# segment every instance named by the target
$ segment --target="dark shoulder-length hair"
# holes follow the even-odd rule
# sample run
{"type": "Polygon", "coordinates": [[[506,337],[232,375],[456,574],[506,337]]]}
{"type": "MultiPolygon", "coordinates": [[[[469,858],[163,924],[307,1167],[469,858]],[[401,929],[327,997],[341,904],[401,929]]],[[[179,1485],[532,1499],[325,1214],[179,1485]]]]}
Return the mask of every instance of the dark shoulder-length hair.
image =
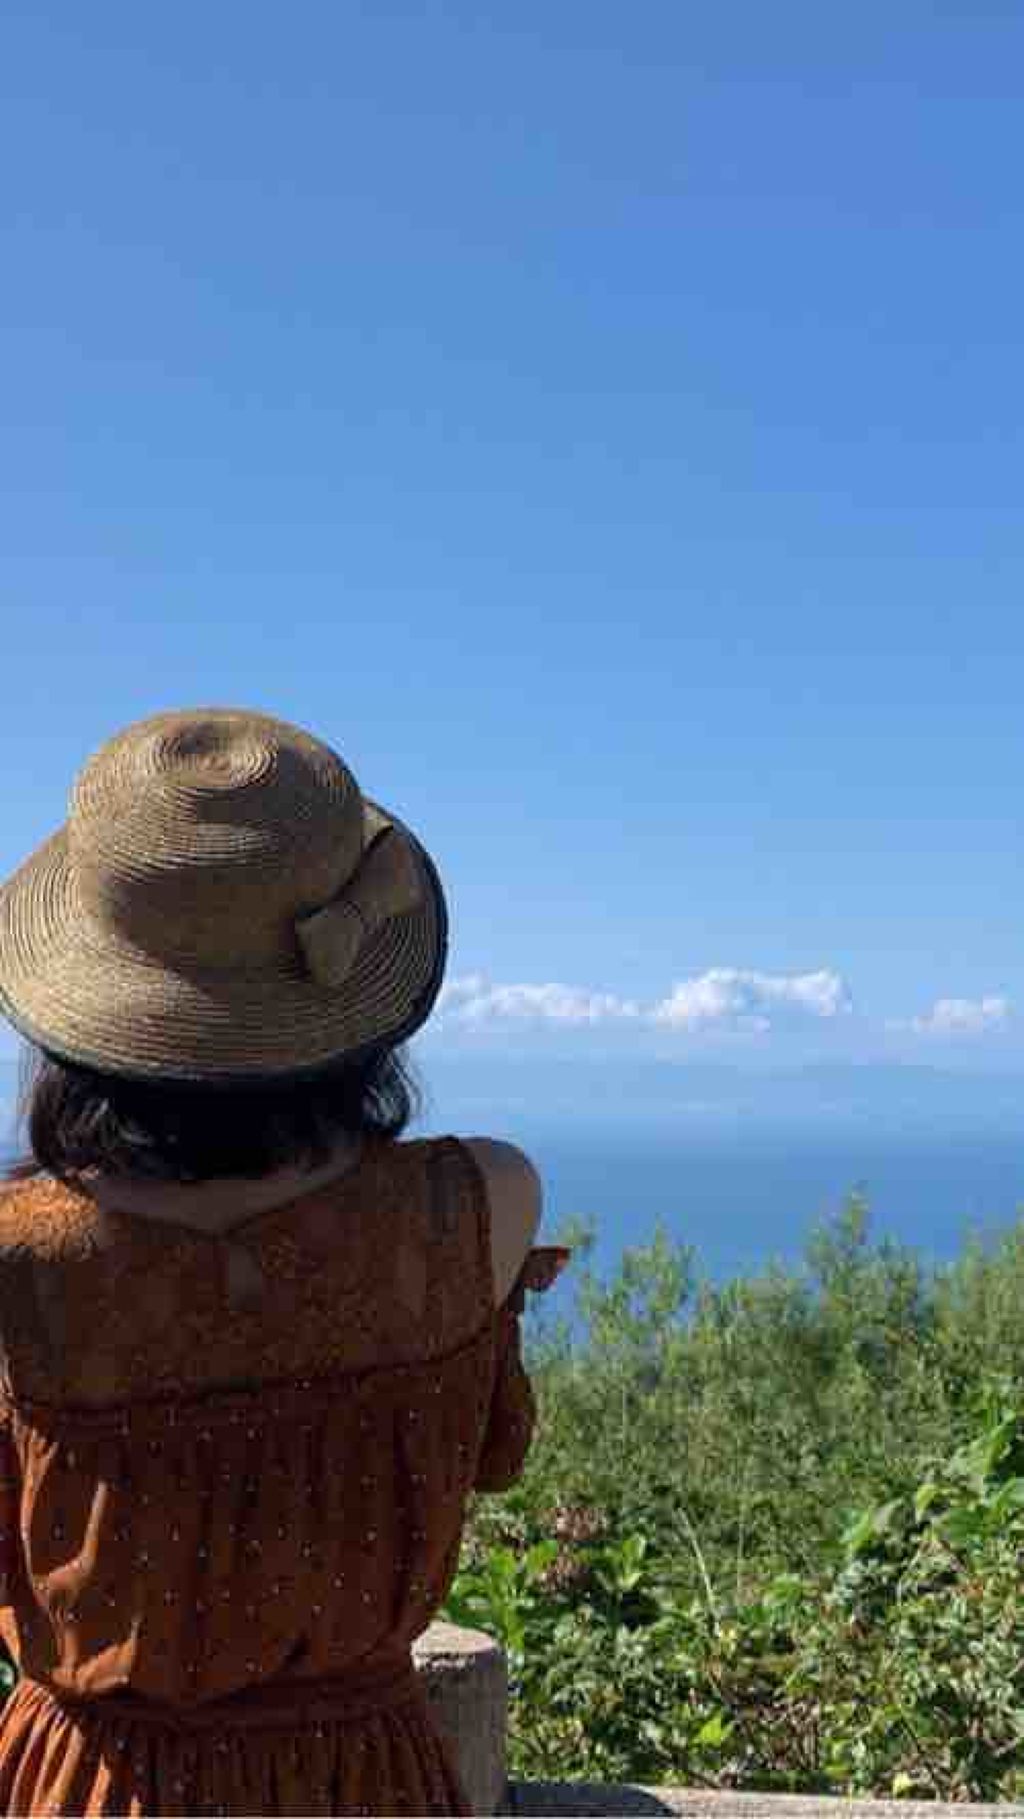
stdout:
{"type": "Polygon", "coordinates": [[[397,1138],[420,1109],[420,1092],[407,1059],[400,1049],[382,1049],[358,1059],[333,1064],[301,1080],[216,1087],[122,1078],[88,1069],[36,1050],[26,1050],[22,1067],[18,1118],[27,1152],[6,1171],[10,1180],[46,1174],[69,1181],[89,1171],[118,1176],[193,1183],[221,1178],[260,1178],[286,1166],[315,1168],[327,1162],[338,1143],[345,1138],[397,1138]]]}

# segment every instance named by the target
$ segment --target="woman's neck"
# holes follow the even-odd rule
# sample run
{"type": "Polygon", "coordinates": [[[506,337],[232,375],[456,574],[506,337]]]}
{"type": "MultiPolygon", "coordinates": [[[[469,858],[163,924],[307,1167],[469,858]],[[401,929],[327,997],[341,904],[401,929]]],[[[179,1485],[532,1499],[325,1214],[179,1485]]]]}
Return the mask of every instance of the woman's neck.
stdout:
{"type": "Polygon", "coordinates": [[[95,1173],[82,1180],[82,1188],[100,1207],[212,1231],[227,1230],[251,1216],[310,1193],[349,1173],[364,1158],[363,1140],[352,1138],[337,1145],[326,1162],[313,1170],[293,1166],[256,1179],[228,1178],[191,1183],[111,1176],[95,1173]]]}

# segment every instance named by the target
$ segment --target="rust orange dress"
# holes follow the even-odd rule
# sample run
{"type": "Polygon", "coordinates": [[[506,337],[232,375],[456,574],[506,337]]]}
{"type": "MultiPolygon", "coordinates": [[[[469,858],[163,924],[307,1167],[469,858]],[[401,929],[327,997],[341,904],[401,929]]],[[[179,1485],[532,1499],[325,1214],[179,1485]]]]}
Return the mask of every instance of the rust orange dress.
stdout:
{"type": "Polygon", "coordinates": [[[348,1176],[217,1236],[101,1208],[84,1193],[41,1178],[0,1192],[0,1565],[0,1633],[21,1674],[0,1716],[0,1811],[8,1815],[467,1813],[452,1756],[435,1729],[411,1666],[410,1646],[436,1614],[451,1584],[469,1493],[506,1487],[521,1473],[534,1413],[520,1352],[521,1293],[494,1307],[486,1187],[468,1148],[448,1139],[371,1143],[348,1176]]]}

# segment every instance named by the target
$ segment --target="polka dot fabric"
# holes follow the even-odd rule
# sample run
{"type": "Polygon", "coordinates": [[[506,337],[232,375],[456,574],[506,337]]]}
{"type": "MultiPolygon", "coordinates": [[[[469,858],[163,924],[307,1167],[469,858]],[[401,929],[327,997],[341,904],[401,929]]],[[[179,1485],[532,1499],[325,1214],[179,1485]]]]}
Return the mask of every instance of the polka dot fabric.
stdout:
{"type": "Polygon", "coordinates": [[[44,1180],[10,1187],[0,1197],[0,1633],[21,1674],[0,1716],[0,1810],[10,1814],[385,1814],[468,1812],[451,1755],[433,1723],[411,1667],[410,1646],[442,1605],[455,1570],[467,1501],[474,1489],[503,1489],[521,1473],[535,1413],[519,1350],[523,1283],[502,1309],[493,1307],[486,1191],[471,1153],[452,1138],[375,1146],[343,1182],[248,1221],[227,1240],[100,1208],[87,1195],[44,1180]],[[244,1300],[231,1298],[238,1248],[249,1257],[244,1300]]]}

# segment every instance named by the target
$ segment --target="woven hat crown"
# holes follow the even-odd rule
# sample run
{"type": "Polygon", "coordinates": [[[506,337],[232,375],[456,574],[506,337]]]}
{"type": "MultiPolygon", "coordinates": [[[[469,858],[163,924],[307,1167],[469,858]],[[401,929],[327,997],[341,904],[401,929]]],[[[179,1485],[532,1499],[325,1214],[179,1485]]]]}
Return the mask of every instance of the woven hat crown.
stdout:
{"type": "Polygon", "coordinates": [[[354,777],[338,756],[314,738],[280,721],[225,709],[157,716],[113,738],[87,763],[73,791],[68,822],[69,857],[84,912],[93,922],[155,958],[206,969],[278,962],[284,968],[296,963],[295,923],[334,897],[356,870],[364,845],[364,803],[354,777]]]}
{"type": "Polygon", "coordinates": [[[422,1025],[440,991],[447,950],[447,912],[441,883],[429,854],[399,818],[366,797],[337,753],[305,731],[272,717],[227,707],[156,714],[113,737],[88,761],[72,792],[68,819],[0,888],[0,1010],[37,1045],[70,1060],[124,1074],[217,1083],[314,1071],[334,1059],[400,1043],[422,1025]]]}

